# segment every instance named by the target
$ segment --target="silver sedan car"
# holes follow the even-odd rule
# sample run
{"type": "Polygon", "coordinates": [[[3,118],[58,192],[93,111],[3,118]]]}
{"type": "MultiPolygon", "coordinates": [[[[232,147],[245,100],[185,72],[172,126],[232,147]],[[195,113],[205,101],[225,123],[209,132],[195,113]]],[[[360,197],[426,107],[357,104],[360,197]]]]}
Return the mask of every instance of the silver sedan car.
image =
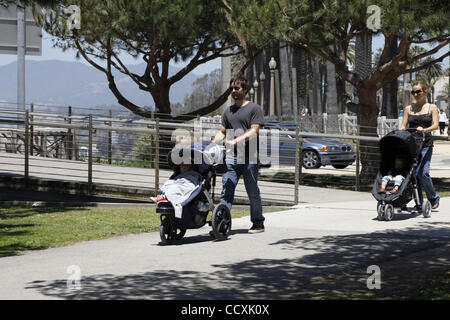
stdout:
{"type": "MultiPolygon", "coordinates": [[[[320,138],[304,138],[302,146],[302,164],[305,169],[316,169],[322,166],[330,165],[337,169],[342,169],[352,164],[356,158],[356,154],[353,145],[349,143],[336,140],[320,138]]],[[[296,144],[293,142],[286,142],[280,141],[278,147],[278,163],[286,165],[295,165],[295,154],[296,144]]],[[[269,129],[278,129],[282,131],[288,130],[293,131],[295,130],[295,125],[278,125],[266,124],[265,127],[269,129]]],[[[287,137],[291,138],[295,138],[288,135],[287,137]]],[[[268,150],[272,147],[268,145],[268,150]]]]}

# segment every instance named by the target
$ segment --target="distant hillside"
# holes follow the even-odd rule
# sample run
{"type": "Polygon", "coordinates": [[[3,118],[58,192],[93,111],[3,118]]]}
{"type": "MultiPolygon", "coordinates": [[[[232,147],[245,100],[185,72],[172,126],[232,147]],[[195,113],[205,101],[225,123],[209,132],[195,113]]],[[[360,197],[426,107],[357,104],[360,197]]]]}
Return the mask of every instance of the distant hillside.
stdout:
{"type": "MultiPolygon", "coordinates": [[[[54,60],[46,61],[26,61],[26,102],[38,104],[69,105],[75,106],[92,107],[107,105],[118,105],[117,100],[109,90],[105,74],[86,64],[79,62],[70,62],[54,60]]],[[[0,67],[0,101],[9,101],[13,102],[17,100],[17,62],[0,67]]],[[[153,98],[149,94],[138,89],[137,85],[127,76],[117,73],[115,77],[117,85],[125,97],[139,106],[154,106],[153,98]]],[[[190,94],[192,90],[192,84],[198,77],[194,74],[189,74],[171,88],[171,103],[182,103],[186,94],[190,94]]],[[[130,70],[139,74],[143,74],[145,63],[130,66],[130,70]]],[[[175,74],[179,69],[171,66],[170,73],[175,74]]]]}

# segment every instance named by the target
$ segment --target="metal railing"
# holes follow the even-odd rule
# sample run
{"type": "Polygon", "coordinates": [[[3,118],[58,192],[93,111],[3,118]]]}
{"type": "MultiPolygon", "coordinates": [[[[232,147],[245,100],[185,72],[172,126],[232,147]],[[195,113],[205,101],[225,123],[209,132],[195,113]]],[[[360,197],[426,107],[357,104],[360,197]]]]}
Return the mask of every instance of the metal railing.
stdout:
{"type": "MultiPolygon", "coordinates": [[[[158,114],[154,114],[153,119],[131,118],[127,115],[121,117],[108,110],[103,115],[81,114],[69,107],[66,113],[35,111],[35,105],[24,112],[19,112],[12,107],[0,107],[0,172],[23,176],[25,183],[33,177],[87,183],[88,192],[94,192],[94,185],[102,185],[145,190],[148,195],[156,194],[161,186],[173,173],[167,162],[167,154],[174,146],[186,146],[198,140],[210,141],[219,128],[212,123],[202,129],[200,118],[185,122],[160,119],[158,114]]],[[[277,132],[279,147],[279,166],[261,169],[259,183],[263,200],[295,204],[300,202],[299,186],[323,186],[325,180],[330,187],[360,191],[361,157],[374,157],[378,155],[377,137],[366,137],[355,135],[303,132],[298,125],[295,131],[286,130],[277,132]],[[303,157],[310,138],[324,138],[347,142],[351,144],[356,155],[355,163],[344,170],[328,166],[320,169],[302,169],[303,157]],[[365,149],[361,153],[361,141],[365,149]],[[344,175],[347,179],[338,179],[344,175]]],[[[236,197],[248,197],[241,181],[236,191],[236,197]]],[[[272,142],[272,132],[268,129],[262,129],[259,135],[266,135],[272,142]]]]}

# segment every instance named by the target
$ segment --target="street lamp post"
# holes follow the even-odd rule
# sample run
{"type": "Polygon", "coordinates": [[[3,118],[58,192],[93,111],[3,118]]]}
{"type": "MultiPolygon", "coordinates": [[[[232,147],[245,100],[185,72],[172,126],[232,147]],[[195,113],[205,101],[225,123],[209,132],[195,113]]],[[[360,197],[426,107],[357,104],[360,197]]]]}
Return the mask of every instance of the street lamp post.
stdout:
{"type": "Polygon", "coordinates": [[[259,84],[257,80],[255,78],[255,82],[254,80],[253,86],[255,90],[255,96],[254,101],[257,105],[258,103],[258,90],[259,84]]]}
{"type": "Polygon", "coordinates": [[[269,108],[270,108],[269,112],[269,116],[271,116],[275,115],[275,70],[277,66],[275,59],[274,60],[273,56],[269,62],[270,76],[270,104],[269,108]]]}
{"type": "Polygon", "coordinates": [[[264,72],[261,72],[260,76],[261,86],[261,107],[264,113],[264,94],[265,88],[264,86],[265,76],[264,72]]]}
{"type": "Polygon", "coordinates": [[[249,92],[250,96],[250,101],[254,102],[254,96],[255,92],[253,88],[254,87],[252,87],[249,92]]]}

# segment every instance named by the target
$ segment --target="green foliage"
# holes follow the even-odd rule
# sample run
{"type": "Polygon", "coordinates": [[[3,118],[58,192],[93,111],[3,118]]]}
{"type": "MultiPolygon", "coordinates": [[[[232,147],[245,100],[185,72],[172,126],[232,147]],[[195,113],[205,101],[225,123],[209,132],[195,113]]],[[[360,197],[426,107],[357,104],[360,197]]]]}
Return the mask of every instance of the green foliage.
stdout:
{"type": "Polygon", "coordinates": [[[34,11],[39,24],[50,34],[54,36],[54,45],[62,49],[77,48],[80,55],[96,68],[106,74],[109,87],[118,100],[118,102],[136,114],[149,117],[150,113],[148,109],[137,106],[121,94],[115,83],[113,71],[125,74],[142,90],[151,94],[157,110],[164,114],[171,115],[170,88],[198,66],[207,62],[226,55],[241,53],[240,45],[225,17],[222,2],[214,0],[109,0],[62,0],[50,8],[34,11]],[[67,24],[69,16],[65,10],[70,4],[80,7],[81,28],[70,30],[67,24]],[[124,53],[145,61],[145,67],[139,72],[133,72],[120,60],[124,53]],[[170,62],[186,61],[186,67],[175,74],[170,73],[170,62]]]}
{"type": "Polygon", "coordinates": [[[356,32],[365,29],[367,20],[370,15],[366,10],[369,5],[377,5],[381,10],[381,29],[376,32],[385,34],[396,33],[406,33],[417,39],[425,39],[429,36],[435,36],[439,34],[448,34],[449,28],[447,15],[450,8],[449,2],[435,1],[401,0],[362,0],[357,1],[351,0],[325,0],[321,1],[307,0],[253,0],[245,2],[234,0],[229,2],[235,7],[236,20],[247,38],[255,44],[264,44],[275,39],[292,43],[297,43],[304,39],[316,46],[323,47],[344,40],[342,36],[348,33],[351,28],[356,32]]]}
{"type": "Polygon", "coordinates": [[[202,39],[208,37],[217,41],[208,42],[207,46],[209,50],[213,50],[219,46],[224,39],[230,36],[226,22],[216,1],[193,0],[189,1],[179,0],[118,0],[97,1],[93,0],[63,0],[51,10],[44,10],[38,17],[46,31],[62,40],[56,44],[61,47],[72,46],[73,39],[79,39],[93,52],[106,59],[106,49],[104,45],[107,39],[111,38],[113,42],[112,46],[115,51],[124,50],[131,54],[136,55],[152,52],[159,61],[166,53],[176,61],[185,60],[193,55],[202,39]],[[73,4],[79,6],[81,13],[81,29],[76,31],[72,37],[66,27],[65,22],[69,16],[63,12],[65,8],[73,4]],[[168,47],[170,52],[164,52],[160,49],[168,47]]]}
{"type": "Polygon", "coordinates": [[[135,145],[132,152],[134,158],[139,161],[148,162],[152,161],[152,155],[154,152],[154,137],[149,134],[145,134],[140,136],[135,145]]]}
{"type": "Polygon", "coordinates": [[[214,102],[221,94],[221,69],[216,69],[210,73],[203,76],[199,78],[193,83],[194,89],[191,94],[185,97],[184,102],[184,106],[183,111],[193,111],[205,105],[208,105],[214,102]]]}

